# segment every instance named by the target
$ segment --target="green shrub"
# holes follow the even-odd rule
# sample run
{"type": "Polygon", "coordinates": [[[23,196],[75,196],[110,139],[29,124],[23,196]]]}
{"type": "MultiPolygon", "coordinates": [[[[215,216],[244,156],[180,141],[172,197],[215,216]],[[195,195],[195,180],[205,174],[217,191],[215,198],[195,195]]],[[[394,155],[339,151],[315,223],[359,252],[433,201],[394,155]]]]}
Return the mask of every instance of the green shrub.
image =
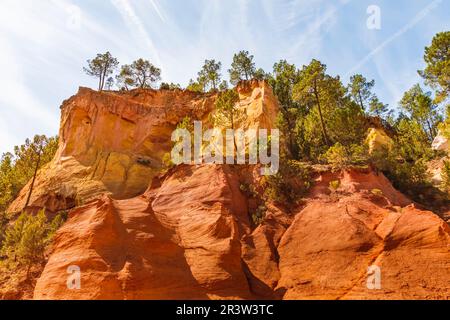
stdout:
{"type": "Polygon", "coordinates": [[[310,187],[310,173],[308,168],[303,164],[297,161],[291,160],[281,160],[279,172],[275,175],[267,176],[264,181],[266,189],[265,194],[270,200],[281,203],[292,204],[296,204],[301,197],[304,196],[310,187]]]}
{"type": "Polygon", "coordinates": [[[264,205],[260,205],[256,210],[254,214],[252,214],[252,220],[255,226],[256,225],[260,225],[263,221],[266,215],[267,209],[268,208],[264,205]]]}
{"type": "Polygon", "coordinates": [[[332,192],[336,192],[339,189],[340,185],[340,181],[338,180],[334,180],[329,183],[329,188],[332,192]]]}
{"type": "Polygon", "coordinates": [[[33,215],[23,212],[18,218],[13,225],[9,226],[6,230],[5,237],[1,250],[1,254],[7,258],[7,262],[13,267],[18,266],[25,266],[29,272],[32,265],[44,262],[44,252],[46,248],[50,243],[55,233],[63,223],[64,219],[63,215],[58,215],[50,224],[47,220],[44,208],[37,215],[33,215]]]}
{"type": "Polygon", "coordinates": [[[162,159],[162,162],[164,166],[166,169],[170,169],[174,167],[175,165],[172,161],[171,153],[165,153],[162,159]]]}
{"type": "Polygon", "coordinates": [[[378,170],[382,171],[385,175],[392,183],[394,187],[411,197],[415,200],[420,202],[420,194],[430,186],[429,179],[429,175],[427,171],[427,159],[426,157],[414,159],[411,157],[407,157],[400,150],[401,146],[397,144],[390,151],[381,149],[373,153],[371,157],[372,162],[378,170]]]}
{"type": "Polygon", "coordinates": [[[449,192],[450,190],[450,162],[448,161],[444,161],[444,165],[442,169],[441,175],[442,181],[442,189],[447,192],[449,192]]]}
{"type": "Polygon", "coordinates": [[[347,147],[342,145],[338,142],[333,146],[328,149],[320,158],[323,161],[331,165],[333,170],[340,170],[345,169],[350,166],[361,165],[366,164],[368,159],[366,146],[353,144],[347,147]]]}
{"type": "Polygon", "coordinates": [[[372,194],[378,196],[382,196],[384,195],[382,191],[383,190],[377,189],[372,189],[371,192],[372,194]]]}

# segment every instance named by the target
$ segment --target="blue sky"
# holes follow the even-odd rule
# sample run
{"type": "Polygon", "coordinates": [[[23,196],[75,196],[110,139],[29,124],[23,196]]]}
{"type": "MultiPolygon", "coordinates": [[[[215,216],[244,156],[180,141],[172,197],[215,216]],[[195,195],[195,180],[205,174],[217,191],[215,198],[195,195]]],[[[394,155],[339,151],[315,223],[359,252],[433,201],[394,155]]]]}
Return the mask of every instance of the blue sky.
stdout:
{"type": "Polygon", "coordinates": [[[444,0],[368,0],[287,0],[283,1],[259,0],[37,0],[0,0],[0,7],[0,149],[0,153],[12,150],[13,146],[36,134],[54,135],[58,133],[60,112],[59,107],[63,100],[76,93],[79,86],[96,87],[96,81],[83,74],[82,69],[86,60],[107,49],[123,63],[129,63],[140,56],[163,68],[163,81],[185,84],[196,75],[205,58],[213,58],[222,62],[224,76],[234,53],[244,48],[254,54],[257,65],[270,72],[275,61],[285,59],[300,66],[316,58],[327,64],[329,73],[341,75],[346,84],[351,73],[360,73],[376,82],[375,91],[384,102],[394,107],[401,97],[402,93],[420,80],[416,71],[423,67],[423,50],[437,32],[450,30],[450,1],[444,0]],[[366,22],[369,17],[367,9],[371,4],[380,7],[381,29],[369,29],[366,22]]]}

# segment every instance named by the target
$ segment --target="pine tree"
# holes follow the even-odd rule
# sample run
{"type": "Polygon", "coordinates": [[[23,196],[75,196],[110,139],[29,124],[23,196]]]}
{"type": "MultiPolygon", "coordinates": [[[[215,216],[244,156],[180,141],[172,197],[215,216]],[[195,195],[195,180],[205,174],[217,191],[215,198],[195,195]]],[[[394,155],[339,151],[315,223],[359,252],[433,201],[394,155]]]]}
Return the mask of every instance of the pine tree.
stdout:
{"type": "Polygon", "coordinates": [[[51,223],[47,223],[47,218],[45,214],[45,209],[41,209],[36,215],[29,214],[25,212],[20,215],[13,225],[7,228],[4,241],[1,250],[1,254],[7,257],[9,263],[14,267],[15,265],[26,267],[28,276],[32,266],[43,262],[45,258],[44,254],[46,247],[50,244],[55,233],[64,222],[64,217],[61,215],[56,216],[51,223]]]}
{"type": "Polygon", "coordinates": [[[239,81],[244,80],[249,80],[253,78],[255,74],[256,69],[255,67],[255,63],[253,62],[254,56],[250,55],[248,51],[241,51],[234,55],[232,64],[229,70],[230,78],[230,82],[235,86],[239,81]]]}
{"type": "Polygon", "coordinates": [[[221,62],[217,62],[214,60],[205,60],[205,62],[201,70],[198,74],[198,80],[197,80],[199,83],[203,83],[205,86],[204,91],[207,91],[207,87],[208,88],[212,90],[217,90],[221,79],[221,73],[220,75],[221,66],[221,62]]]}
{"type": "Polygon", "coordinates": [[[426,63],[426,67],[425,70],[420,70],[419,74],[425,79],[425,83],[438,91],[437,93],[436,102],[438,103],[442,102],[450,96],[450,31],[448,31],[439,33],[434,37],[430,46],[425,48],[425,52],[424,59],[426,63]]]}
{"type": "Polygon", "coordinates": [[[98,90],[102,91],[105,85],[105,83],[108,78],[108,76],[112,74],[116,69],[119,64],[118,60],[111,55],[109,51],[104,54],[99,54],[93,59],[87,61],[88,67],[83,68],[86,74],[95,77],[99,79],[99,83],[98,90]]]}
{"type": "Polygon", "coordinates": [[[418,83],[406,92],[400,102],[400,105],[405,112],[413,119],[419,123],[424,131],[427,135],[430,142],[433,140],[437,133],[438,124],[442,121],[442,117],[438,114],[438,106],[433,101],[429,92],[424,92],[420,85],[418,83]]]}
{"type": "Polygon", "coordinates": [[[333,111],[342,101],[345,91],[340,81],[339,77],[334,78],[326,74],[326,66],[317,60],[313,60],[308,66],[304,66],[300,73],[300,81],[295,85],[293,93],[294,100],[305,105],[312,105],[316,107],[319,123],[321,130],[323,142],[328,146],[332,146],[328,133],[325,116],[330,115],[333,111]]]}

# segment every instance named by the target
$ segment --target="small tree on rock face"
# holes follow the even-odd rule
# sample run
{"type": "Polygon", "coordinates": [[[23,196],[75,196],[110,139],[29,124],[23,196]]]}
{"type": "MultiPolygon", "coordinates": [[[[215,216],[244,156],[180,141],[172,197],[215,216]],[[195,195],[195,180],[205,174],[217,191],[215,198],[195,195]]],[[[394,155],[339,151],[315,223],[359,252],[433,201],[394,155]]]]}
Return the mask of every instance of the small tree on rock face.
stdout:
{"type": "Polygon", "coordinates": [[[43,153],[47,145],[50,141],[44,136],[35,135],[33,142],[30,146],[29,152],[30,150],[31,154],[32,160],[34,163],[34,171],[29,191],[26,202],[24,207],[25,209],[28,205],[30,201],[32,194],[34,186],[38,171],[41,166],[41,164],[43,153]]]}
{"type": "Polygon", "coordinates": [[[249,80],[253,78],[255,74],[256,69],[255,67],[255,63],[253,62],[254,56],[250,55],[248,51],[240,51],[239,53],[234,55],[233,60],[231,67],[229,71],[230,77],[230,82],[235,86],[239,81],[244,80],[249,80]]]}
{"type": "Polygon", "coordinates": [[[273,65],[273,74],[270,76],[268,81],[280,104],[280,109],[281,115],[278,120],[280,126],[287,141],[289,153],[293,155],[297,153],[297,147],[295,143],[295,138],[296,120],[299,116],[300,107],[299,103],[295,102],[292,94],[294,86],[300,79],[299,72],[294,64],[290,64],[285,60],[281,60],[273,65]]]}
{"type": "Polygon", "coordinates": [[[200,82],[197,82],[192,79],[191,79],[187,87],[186,86],[186,90],[196,92],[203,93],[204,91],[204,84],[200,82]]]}
{"type": "Polygon", "coordinates": [[[198,74],[198,82],[201,83],[213,90],[217,90],[218,87],[221,79],[221,73],[220,75],[221,66],[221,62],[217,62],[214,60],[205,60],[205,62],[201,70],[198,74]]]}
{"type": "MultiPolygon", "coordinates": [[[[226,128],[234,130],[235,128],[236,121],[242,116],[242,112],[239,108],[239,94],[234,90],[227,90],[220,93],[216,103],[217,114],[216,114],[214,119],[216,124],[220,125],[226,128]]],[[[236,140],[233,138],[235,150],[237,150],[236,140]]]]}
{"type": "Polygon", "coordinates": [[[240,112],[238,107],[239,97],[238,93],[234,90],[226,90],[220,94],[217,100],[216,104],[216,108],[218,112],[218,116],[216,118],[216,122],[226,127],[233,129],[235,129],[235,122],[239,116],[240,112]]]}
{"type": "Polygon", "coordinates": [[[83,68],[86,74],[95,77],[99,78],[99,82],[98,91],[102,91],[105,85],[108,78],[116,69],[119,64],[118,60],[111,55],[109,51],[104,54],[99,54],[93,59],[87,61],[88,67],[83,68]]]}

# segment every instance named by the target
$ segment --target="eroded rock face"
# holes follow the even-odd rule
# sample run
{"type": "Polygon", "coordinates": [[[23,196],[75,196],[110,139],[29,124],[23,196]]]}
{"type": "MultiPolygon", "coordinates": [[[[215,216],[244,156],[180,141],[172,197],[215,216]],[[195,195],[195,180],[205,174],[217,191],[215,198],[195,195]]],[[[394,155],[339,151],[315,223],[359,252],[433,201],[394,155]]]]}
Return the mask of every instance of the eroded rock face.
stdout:
{"type": "MultiPolygon", "coordinates": [[[[196,166],[182,165],[172,169],[164,176],[159,176],[163,155],[171,150],[171,132],[185,116],[204,121],[204,127],[210,126],[208,119],[214,111],[216,96],[177,90],[138,90],[127,92],[98,92],[81,88],[79,93],[63,103],[59,149],[54,160],[39,172],[29,209],[46,208],[51,212],[73,208],[68,220],[56,235],[48,262],[34,289],[34,298],[39,299],[370,299],[450,299],[450,230],[448,224],[431,212],[416,208],[409,199],[396,190],[381,173],[359,169],[337,173],[321,170],[313,174],[313,186],[300,207],[287,209],[283,204],[267,203],[268,211],[262,223],[256,227],[249,219],[259,205],[255,197],[242,191],[242,183],[255,185],[258,193],[264,192],[259,168],[255,166],[202,165],[196,166]],[[367,289],[368,268],[375,266],[381,271],[380,289],[367,289]],[[74,279],[69,272],[78,268],[80,272],[80,290],[68,286],[74,279]],[[339,188],[330,190],[330,183],[337,180],[339,188]]],[[[263,82],[253,81],[239,85],[240,106],[248,116],[238,125],[242,128],[273,128],[279,106],[269,87],[263,82]]],[[[384,147],[390,143],[387,134],[372,129],[373,148],[384,147]]],[[[8,210],[14,212],[22,211],[28,185],[8,210]]]]}
{"type": "MultiPolygon", "coordinates": [[[[171,135],[178,123],[187,116],[194,120],[201,120],[206,128],[209,124],[209,116],[214,110],[217,94],[201,94],[189,91],[173,90],[135,90],[127,92],[99,92],[82,87],[77,94],[63,103],[62,110],[59,149],[54,160],[39,172],[29,207],[33,209],[44,207],[51,212],[68,209],[108,194],[115,199],[125,199],[142,194],[148,188],[148,183],[161,169],[163,156],[172,149],[171,135]]],[[[241,84],[238,88],[241,100],[240,107],[245,110],[246,117],[240,125],[243,128],[272,128],[278,111],[278,103],[269,86],[265,82],[252,81],[241,84]]],[[[20,213],[24,208],[29,188],[28,184],[7,211],[20,213]]]]}
{"type": "Polygon", "coordinates": [[[55,250],[35,288],[35,299],[166,299],[247,298],[251,296],[242,266],[240,239],[242,234],[250,232],[246,209],[246,199],[240,194],[238,182],[227,167],[202,166],[197,168],[185,166],[180,168],[164,182],[162,186],[132,200],[116,201],[106,197],[73,212],[68,223],[59,231],[55,241],[55,250]],[[68,290],[66,284],[66,270],[71,265],[80,266],[82,278],[80,290],[68,290]]]}
{"type": "Polygon", "coordinates": [[[68,221],[57,234],[53,252],[36,286],[34,295],[36,299],[243,299],[251,298],[292,299],[450,299],[450,227],[432,212],[420,210],[393,189],[384,176],[368,171],[353,171],[315,175],[316,184],[302,206],[289,213],[282,208],[270,205],[265,220],[255,229],[248,220],[250,199],[240,192],[241,173],[238,168],[224,165],[203,165],[199,166],[179,166],[158,181],[142,196],[127,200],[115,200],[105,197],[72,212],[68,221]],[[81,290],[67,289],[67,268],[72,264],[81,268],[81,290]],[[381,288],[373,290],[367,289],[367,267],[375,265],[381,269],[381,288]],[[332,180],[341,180],[339,190],[326,190],[325,185],[332,180]]]}

